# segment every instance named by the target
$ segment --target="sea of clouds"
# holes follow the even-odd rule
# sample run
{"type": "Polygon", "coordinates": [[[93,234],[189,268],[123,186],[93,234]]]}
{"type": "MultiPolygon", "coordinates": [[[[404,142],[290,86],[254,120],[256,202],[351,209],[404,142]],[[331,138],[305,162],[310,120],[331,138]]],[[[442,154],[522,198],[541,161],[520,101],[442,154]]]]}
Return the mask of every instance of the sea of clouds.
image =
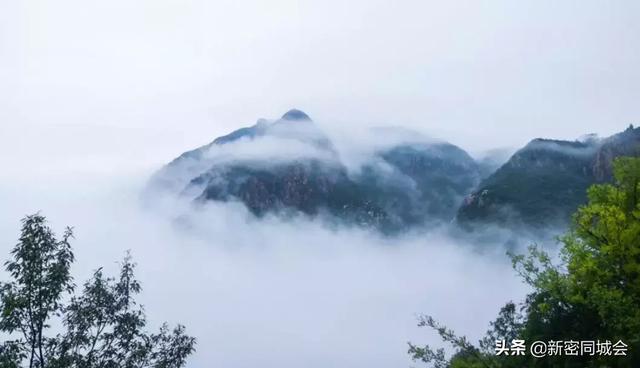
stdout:
{"type": "Polygon", "coordinates": [[[156,166],[104,158],[78,161],[65,167],[55,167],[53,162],[7,170],[0,182],[0,253],[6,256],[17,240],[20,217],[38,211],[47,216],[59,234],[67,224],[75,228],[74,247],[78,261],[72,267],[78,283],[90,276],[93,270],[101,266],[115,274],[118,262],[129,249],[138,263],[138,274],[144,288],[139,300],[145,305],[152,327],[164,321],[186,325],[189,333],[198,338],[198,350],[189,362],[189,367],[300,367],[409,366],[411,362],[407,354],[407,342],[440,344],[435,332],[416,328],[416,314],[427,313],[473,339],[480,338],[505,301],[522,299],[527,290],[515,276],[504,248],[498,244],[478,244],[449,236],[445,229],[388,238],[364,229],[330,227],[321,221],[301,217],[285,220],[277,217],[255,218],[239,203],[216,203],[195,207],[187,202],[159,195],[154,206],[142,203],[141,197],[156,166]]]}

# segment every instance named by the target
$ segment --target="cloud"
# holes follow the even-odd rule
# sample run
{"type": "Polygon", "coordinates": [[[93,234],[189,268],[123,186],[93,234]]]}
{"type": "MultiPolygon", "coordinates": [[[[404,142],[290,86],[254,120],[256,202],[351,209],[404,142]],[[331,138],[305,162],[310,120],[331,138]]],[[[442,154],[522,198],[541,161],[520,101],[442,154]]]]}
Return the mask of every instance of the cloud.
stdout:
{"type": "Polygon", "coordinates": [[[48,176],[46,184],[28,177],[0,181],[0,196],[4,209],[0,214],[1,253],[6,255],[17,237],[18,219],[25,214],[41,209],[59,231],[65,225],[76,226],[74,245],[78,261],[73,270],[78,280],[86,279],[99,265],[115,273],[116,263],[128,248],[132,250],[144,288],[142,299],[153,325],[161,322],[182,323],[199,339],[198,351],[190,361],[190,367],[228,366],[239,367],[300,367],[407,366],[406,341],[439,343],[434,333],[416,328],[416,313],[428,312],[471,338],[480,337],[503,303],[523,296],[526,290],[515,277],[501,247],[488,246],[480,250],[478,245],[450,237],[445,231],[388,239],[361,229],[327,227],[320,222],[299,218],[287,221],[272,216],[257,221],[239,204],[214,203],[198,209],[169,197],[152,210],[141,208],[139,200],[140,189],[146,184],[147,175],[98,175],[88,169],[84,174],[48,176]]]}
{"type": "Polygon", "coordinates": [[[209,144],[198,149],[197,153],[186,153],[168,165],[164,166],[152,179],[152,184],[159,184],[176,192],[180,192],[186,188],[191,180],[205,174],[214,167],[222,168],[229,165],[240,164],[246,167],[258,166],[267,167],[290,162],[299,161],[316,160],[335,165],[339,164],[333,151],[298,139],[284,137],[276,135],[266,135],[253,138],[246,137],[224,144],[209,144]]]}
{"type": "Polygon", "coordinates": [[[573,156],[579,158],[587,158],[596,153],[602,142],[602,141],[596,139],[587,142],[571,141],[535,140],[529,143],[523,150],[533,150],[552,151],[569,156],[573,156]]]}

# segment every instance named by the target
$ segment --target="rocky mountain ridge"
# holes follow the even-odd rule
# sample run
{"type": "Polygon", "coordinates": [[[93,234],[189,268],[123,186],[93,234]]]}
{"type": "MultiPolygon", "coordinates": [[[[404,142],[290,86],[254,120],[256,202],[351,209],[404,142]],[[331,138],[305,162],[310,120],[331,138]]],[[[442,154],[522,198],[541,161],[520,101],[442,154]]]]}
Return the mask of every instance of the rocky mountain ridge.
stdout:
{"type": "Polygon", "coordinates": [[[170,163],[154,176],[153,182],[156,187],[168,188],[198,203],[209,201],[240,201],[257,217],[269,213],[290,214],[299,212],[309,216],[327,215],[342,222],[376,228],[386,232],[392,232],[415,226],[428,226],[451,221],[461,200],[480,180],[478,164],[463,150],[446,142],[416,139],[403,142],[375,151],[357,170],[347,167],[331,142],[304,112],[298,110],[291,110],[275,121],[259,120],[255,125],[237,130],[195,150],[186,152],[170,163]],[[220,160],[225,146],[233,147],[233,153],[260,146],[265,147],[260,156],[241,157],[238,153],[233,160],[220,160]],[[271,141],[281,150],[288,146],[300,145],[303,150],[287,157],[267,158],[269,148],[266,144],[271,141]]]}
{"type": "MultiPolygon", "coordinates": [[[[411,137],[375,150],[356,168],[349,166],[331,141],[305,112],[294,109],[275,120],[259,119],[255,125],[236,130],[201,147],[184,153],[161,169],[152,179],[152,186],[178,194],[195,203],[205,203],[209,201],[239,201],[254,215],[260,217],[270,213],[288,216],[301,213],[307,216],[325,216],[339,222],[374,228],[390,233],[416,227],[429,227],[452,222],[468,229],[497,225],[501,226],[542,228],[567,223],[572,212],[586,200],[586,191],[590,184],[612,180],[611,163],[616,156],[640,156],[640,128],[630,127],[619,134],[603,139],[591,136],[575,141],[536,138],[516,152],[501,166],[474,160],[466,151],[447,142],[411,137]]],[[[382,140],[394,130],[380,130],[377,134],[382,140]]]]}
{"type": "Polygon", "coordinates": [[[557,224],[567,224],[571,215],[578,207],[586,202],[586,190],[591,184],[612,181],[612,162],[618,156],[640,156],[640,128],[629,127],[625,131],[603,139],[598,139],[592,136],[583,141],[567,141],[544,139],[535,139],[518,151],[494,173],[482,181],[479,185],[464,201],[457,214],[457,221],[466,226],[497,224],[512,227],[524,226],[538,228],[548,227],[557,224]]]}

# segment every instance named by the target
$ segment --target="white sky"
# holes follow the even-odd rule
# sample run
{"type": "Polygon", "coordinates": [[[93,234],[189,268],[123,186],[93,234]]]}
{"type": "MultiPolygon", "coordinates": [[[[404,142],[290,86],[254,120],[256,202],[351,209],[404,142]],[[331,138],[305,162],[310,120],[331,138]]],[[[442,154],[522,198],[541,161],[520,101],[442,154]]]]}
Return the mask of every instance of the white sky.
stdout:
{"type": "Polygon", "coordinates": [[[54,157],[73,158],[116,154],[154,164],[162,163],[184,150],[206,142],[237,127],[253,123],[258,117],[277,117],[291,107],[302,108],[323,125],[358,126],[396,124],[414,128],[474,151],[491,147],[518,146],[537,136],[572,139],[592,131],[606,136],[640,120],[640,21],[640,3],[633,1],[456,1],[288,1],[112,0],[4,1],[0,2],[0,149],[5,161],[16,154],[30,161],[54,157]]]}

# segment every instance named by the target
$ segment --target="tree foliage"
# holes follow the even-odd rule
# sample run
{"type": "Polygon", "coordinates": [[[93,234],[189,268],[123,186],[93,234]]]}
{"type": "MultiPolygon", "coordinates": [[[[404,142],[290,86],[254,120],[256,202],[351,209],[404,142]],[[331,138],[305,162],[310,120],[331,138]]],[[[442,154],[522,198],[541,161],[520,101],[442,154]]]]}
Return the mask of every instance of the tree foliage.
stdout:
{"type": "Polygon", "coordinates": [[[121,263],[118,278],[104,276],[101,267],[84,283],[78,295],[70,271],[74,257],[69,241],[72,237],[72,229],[68,228],[60,240],[56,239],[44,216],[37,214],[23,218],[20,240],[11,252],[12,258],[4,264],[11,280],[0,284],[0,329],[10,337],[0,345],[0,367],[59,368],[73,367],[82,368],[141,368],[145,367],[176,368],[184,366],[187,357],[194,351],[195,339],[185,334],[185,328],[180,325],[171,329],[165,323],[155,334],[144,331],[147,323],[143,308],[136,302],[135,297],[142,289],[134,274],[135,266],[128,254],[121,263]]]}
{"type": "Polygon", "coordinates": [[[527,255],[512,255],[515,271],[534,289],[519,306],[510,303],[505,306],[484,339],[476,347],[435,322],[431,317],[421,318],[420,325],[436,329],[445,342],[451,342],[456,352],[450,359],[445,359],[443,350],[434,350],[428,346],[421,348],[410,344],[410,352],[414,359],[428,363],[435,367],[513,367],[531,366],[542,367],[640,367],[640,158],[622,157],[614,161],[615,183],[593,185],[588,190],[589,202],[575,213],[571,230],[560,238],[562,246],[558,263],[554,263],[551,256],[536,246],[531,246],[527,255]],[[627,356],[611,356],[593,355],[571,356],[561,355],[536,359],[528,354],[524,356],[495,356],[495,340],[511,341],[516,338],[530,342],[541,341],[621,340],[628,345],[627,356]]]}

